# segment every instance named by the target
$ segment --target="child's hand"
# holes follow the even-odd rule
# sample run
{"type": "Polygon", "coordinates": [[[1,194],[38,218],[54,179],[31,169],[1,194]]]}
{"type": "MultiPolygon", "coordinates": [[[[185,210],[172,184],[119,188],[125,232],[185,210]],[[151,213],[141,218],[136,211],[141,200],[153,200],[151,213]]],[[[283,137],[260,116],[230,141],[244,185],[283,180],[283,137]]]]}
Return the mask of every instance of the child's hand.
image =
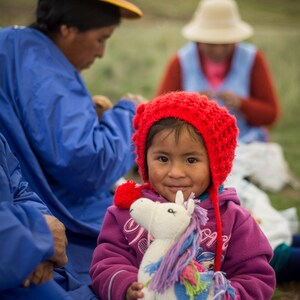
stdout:
{"type": "Polygon", "coordinates": [[[37,285],[43,284],[46,281],[53,279],[53,263],[49,261],[45,261],[45,262],[40,263],[32,273],[23,283],[23,287],[27,288],[28,287],[29,287],[31,283],[33,283],[37,285]]]}
{"type": "Polygon", "coordinates": [[[144,293],[140,290],[142,290],[144,286],[142,283],[137,282],[133,282],[127,290],[126,296],[126,300],[134,300],[145,297],[144,296],[144,293]]]}

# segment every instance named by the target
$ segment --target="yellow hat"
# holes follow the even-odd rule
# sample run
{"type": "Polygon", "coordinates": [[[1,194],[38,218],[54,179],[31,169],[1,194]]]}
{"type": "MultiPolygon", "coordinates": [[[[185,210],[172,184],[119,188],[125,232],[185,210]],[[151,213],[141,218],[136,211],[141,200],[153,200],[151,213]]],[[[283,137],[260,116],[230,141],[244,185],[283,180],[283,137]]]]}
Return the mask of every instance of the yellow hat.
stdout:
{"type": "Polygon", "coordinates": [[[248,38],[253,34],[253,28],[248,24],[242,21],[239,14],[237,5],[234,0],[201,0],[195,13],[191,21],[183,27],[182,32],[183,36],[189,40],[205,43],[218,44],[236,43],[248,38]]]}
{"type": "Polygon", "coordinates": [[[143,12],[135,5],[127,1],[121,0],[100,0],[100,1],[112,4],[113,5],[120,7],[121,15],[121,17],[126,18],[132,19],[133,18],[140,18],[143,14],[143,12]]]}

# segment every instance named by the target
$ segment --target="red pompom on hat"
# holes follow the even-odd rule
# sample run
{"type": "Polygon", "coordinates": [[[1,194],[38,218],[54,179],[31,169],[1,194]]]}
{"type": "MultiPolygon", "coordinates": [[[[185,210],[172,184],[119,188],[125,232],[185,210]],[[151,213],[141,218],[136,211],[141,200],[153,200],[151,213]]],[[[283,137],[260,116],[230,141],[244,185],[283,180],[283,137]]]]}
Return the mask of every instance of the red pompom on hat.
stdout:
{"type": "Polygon", "coordinates": [[[161,119],[170,118],[175,118],[185,121],[194,127],[202,136],[208,154],[211,176],[211,184],[208,191],[214,206],[216,219],[217,245],[215,268],[216,271],[220,270],[222,250],[222,226],[218,201],[218,190],[229,174],[231,170],[237,144],[238,131],[235,117],[229,114],[225,108],[221,107],[214,101],[209,99],[205,96],[198,93],[186,92],[172,92],[157,97],[153,100],[139,105],[134,120],[134,126],[135,132],[133,136],[133,140],[136,146],[137,162],[140,174],[145,182],[149,181],[146,163],[146,139],[151,126],[161,119]]]}
{"type": "Polygon", "coordinates": [[[124,183],[117,187],[114,197],[114,205],[121,209],[129,209],[132,203],[143,196],[141,191],[146,188],[149,188],[150,186],[149,184],[139,185],[136,182],[128,180],[126,183],[124,183]]]}

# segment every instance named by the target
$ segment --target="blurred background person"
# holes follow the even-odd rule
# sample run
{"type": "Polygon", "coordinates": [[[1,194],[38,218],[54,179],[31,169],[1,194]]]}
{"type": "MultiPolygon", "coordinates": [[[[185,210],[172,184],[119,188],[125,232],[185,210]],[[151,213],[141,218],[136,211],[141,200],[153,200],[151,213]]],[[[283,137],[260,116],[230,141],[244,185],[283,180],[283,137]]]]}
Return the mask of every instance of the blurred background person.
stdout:
{"type": "Polygon", "coordinates": [[[183,36],[190,41],[185,45],[170,59],[156,94],[161,94],[171,91],[181,90],[190,91],[196,91],[218,101],[220,105],[226,106],[230,112],[236,116],[240,132],[239,137],[239,142],[268,141],[268,127],[274,124],[279,115],[279,104],[271,73],[263,53],[252,44],[242,42],[253,35],[253,27],[241,20],[236,2],[232,0],[202,0],[199,4],[190,22],[183,27],[182,32],[183,36]]]}

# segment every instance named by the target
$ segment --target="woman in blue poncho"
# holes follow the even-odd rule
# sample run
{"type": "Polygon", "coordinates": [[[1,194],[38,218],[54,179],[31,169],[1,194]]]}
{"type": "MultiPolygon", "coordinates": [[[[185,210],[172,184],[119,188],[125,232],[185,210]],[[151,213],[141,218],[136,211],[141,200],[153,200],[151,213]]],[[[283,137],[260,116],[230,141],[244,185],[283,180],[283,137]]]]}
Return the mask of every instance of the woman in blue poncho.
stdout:
{"type": "MultiPolygon", "coordinates": [[[[131,146],[132,124],[136,104],[131,100],[122,99],[111,109],[105,112],[99,122],[92,98],[83,81],[80,72],[88,67],[98,58],[103,56],[106,42],[119,24],[122,17],[129,18],[138,18],[143,14],[136,6],[128,2],[119,0],[38,0],[35,23],[28,27],[11,27],[0,30],[0,125],[14,152],[20,161],[24,175],[35,192],[39,194],[56,217],[66,225],[69,244],[67,250],[69,262],[66,268],[77,279],[81,282],[89,283],[88,271],[93,250],[106,208],[113,202],[111,188],[115,182],[132,168],[135,157],[131,146]]],[[[66,275],[61,273],[59,281],[64,282],[66,275]]],[[[64,288],[69,289],[71,283],[65,283],[64,288]]]]}
{"type": "Polygon", "coordinates": [[[61,267],[67,263],[65,229],[62,223],[58,221],[55,217],[51,216],[47,207],[36,194],[29,189],[28,183],[23,180],[20,168],[19,163],[11,151],[4,136],[0,132],[0,237],[1,241],[0,256],[0,299],[28,299],[32,300],[37,299],[43,299],[47,300],[56,299],[72,299],[57,283],[52,280],[53,266],[61,267]]]}

